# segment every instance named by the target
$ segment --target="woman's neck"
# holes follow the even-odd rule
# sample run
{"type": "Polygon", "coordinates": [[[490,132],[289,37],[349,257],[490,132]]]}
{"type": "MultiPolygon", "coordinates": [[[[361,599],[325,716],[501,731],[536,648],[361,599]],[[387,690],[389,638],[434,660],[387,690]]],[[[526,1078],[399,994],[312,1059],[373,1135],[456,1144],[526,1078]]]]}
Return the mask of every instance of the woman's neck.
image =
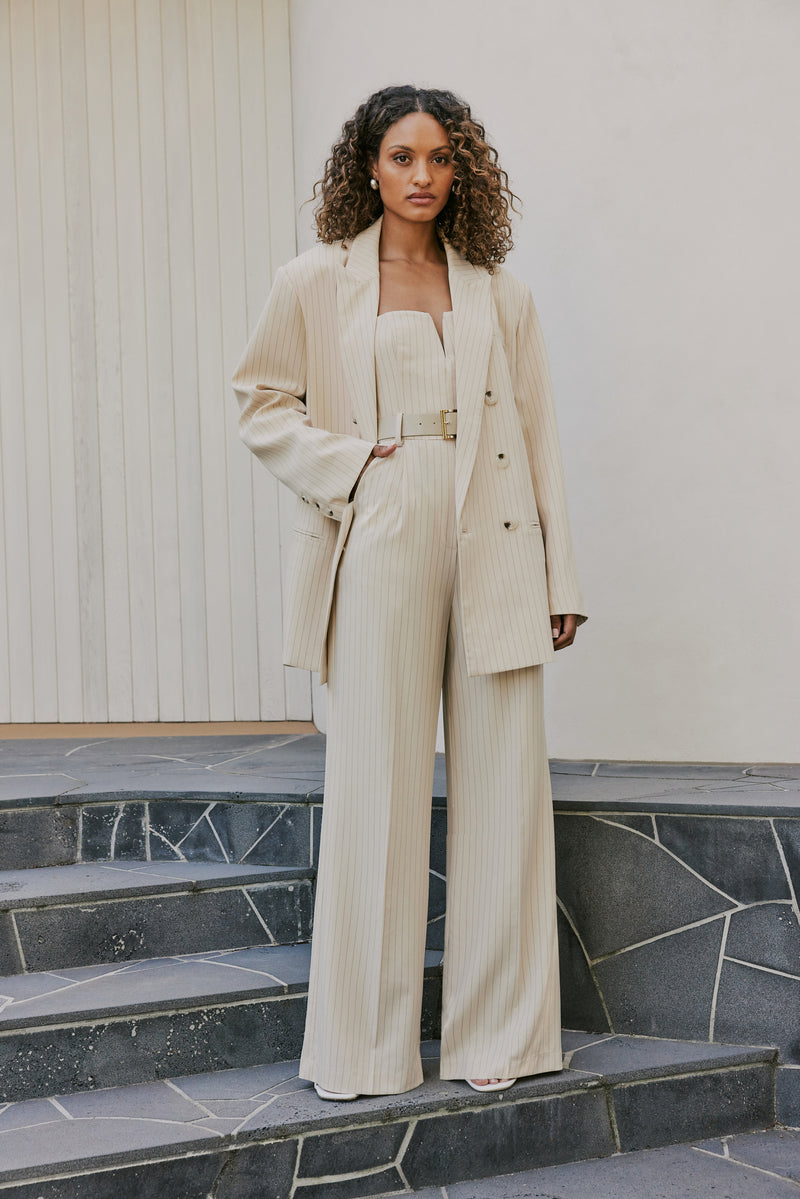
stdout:
{"type": "Polygon", "coordinates": [[[440,263],[446,260],[446,254],[438,237],[434,221],[418,223],[404,220],[385,210],[381,230],[379,257],[381,261],[404,261],[417,264],[430,263],[440,263]]]}

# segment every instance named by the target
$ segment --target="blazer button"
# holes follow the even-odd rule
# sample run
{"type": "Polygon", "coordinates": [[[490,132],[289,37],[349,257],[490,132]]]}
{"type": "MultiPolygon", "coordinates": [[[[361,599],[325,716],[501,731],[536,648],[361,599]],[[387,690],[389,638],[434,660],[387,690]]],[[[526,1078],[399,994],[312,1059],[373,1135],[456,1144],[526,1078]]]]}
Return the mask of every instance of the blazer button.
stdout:
{"type": "Polygon", "coordinates": [[[510,459],[505,453],[501,452],[496,455],[497,464],[501,468],[507,468],[510,464],[510,459]]]}
{"type": "Polygon", "coordinates": [[[511,519],[503,522],[506,530],[512,531],[516,529],[519,525],[519,521],[515,519],[511,519]]]}
{"type": "Polygon", "coordinates": [[[493,396],[492,391],[485,391],[485,403],[490,406],[491,406],[497,403],[497,398],[493,396]]]}

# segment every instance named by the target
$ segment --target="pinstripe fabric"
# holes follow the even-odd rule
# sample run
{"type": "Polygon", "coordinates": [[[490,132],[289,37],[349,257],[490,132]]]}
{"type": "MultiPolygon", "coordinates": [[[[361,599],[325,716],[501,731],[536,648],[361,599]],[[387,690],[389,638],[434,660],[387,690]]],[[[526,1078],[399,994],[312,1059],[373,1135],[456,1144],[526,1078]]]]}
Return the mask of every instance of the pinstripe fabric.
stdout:
{"type": "MultiPolygon", "coordinates": [[[[585,620],[571,544],[556,423],[546,356],[530,289],[501,267],[490,274],[472,265],[447,243],[459,430],[453,467],[466,668],[470,677],[542,663],[553,657],[549,613],[575,612],[585,620]]],[[[241,410],[240,433],[247,446],[299,496],[284,634],[286,664],[319,670],[327,678],[326,637],[338,562],[354,512],[347,498],[378,434],[374,351],[379,293],[379,220],[348,244],[319,245],[278,271],[270,297],[232,378],[241,410]]]]}
{"type": "MultiPolygon", "coordinates": [[[[457,513],[458,443],[414,437],[405,441],[390,457],[372,462],[358,486],[340,559],[329,635],[328,752],[307,1018],[299,1073],[335,1090],[377,1093],[403,1092],[422,1082],[419,1031],[426,926],[431,789],[439,697],[444,684],[448,787],[448,909],[446,919],[441,1073],[446,1078],[515,1076],[561,1068],[552,824],[539,665],[470,678],[466,659],[457,513]]],[[[399,312],[377,318],[375,357],[380,413],[453,407],[458,367],[455,313],[444,316],[444,348],[428,314],[399,312]]]]}

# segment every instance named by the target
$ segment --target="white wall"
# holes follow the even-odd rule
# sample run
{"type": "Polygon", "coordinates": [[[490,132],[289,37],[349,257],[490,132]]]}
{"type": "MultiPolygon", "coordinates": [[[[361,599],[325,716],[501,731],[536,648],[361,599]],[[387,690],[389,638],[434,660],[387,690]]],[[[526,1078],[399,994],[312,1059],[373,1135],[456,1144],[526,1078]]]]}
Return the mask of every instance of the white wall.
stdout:
{"type": "MultiPolygon", "coordinates": [[[[385,0],[292,0],[291,17],[297,202],[307,196],[342,122],[369,92],[388,83],[411,82],[459,90],[484,122],[525,208],[509,267],[532,284],[547,338],[556,390],[578,555],[591,617],[575,645],[548,667],[550,753],[561,757],[716,761],[797,761],[800,757],[800,418],[798,357],[800,212],[800,6],[792,0],[591,0],[408,0],[400,7],[385,0]]],[[[300,248],[312,243],[310,206],[300,215],[300,248]]]]}
{"type": "Polygon", "coordinates": [[[277,485],[239,442],[230,377],[266,296],[273,268],[295,253],[287,0],[0,0],[0,722],[306,719],[310,714],[309,676],[281,667],[281,516],[277,485]]]}

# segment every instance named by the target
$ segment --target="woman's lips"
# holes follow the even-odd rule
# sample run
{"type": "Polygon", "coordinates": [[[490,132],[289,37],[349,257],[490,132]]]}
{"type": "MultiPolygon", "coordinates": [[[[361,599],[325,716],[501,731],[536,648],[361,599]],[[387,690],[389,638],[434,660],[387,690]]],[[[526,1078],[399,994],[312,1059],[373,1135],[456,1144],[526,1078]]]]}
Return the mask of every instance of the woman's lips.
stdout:
{"type": "Polygon", "coordinates": [[[408,198],[411,203],[421,206],[431,205],[435,201],[435,197],[423,195],[412,195],[408,198]]]}

